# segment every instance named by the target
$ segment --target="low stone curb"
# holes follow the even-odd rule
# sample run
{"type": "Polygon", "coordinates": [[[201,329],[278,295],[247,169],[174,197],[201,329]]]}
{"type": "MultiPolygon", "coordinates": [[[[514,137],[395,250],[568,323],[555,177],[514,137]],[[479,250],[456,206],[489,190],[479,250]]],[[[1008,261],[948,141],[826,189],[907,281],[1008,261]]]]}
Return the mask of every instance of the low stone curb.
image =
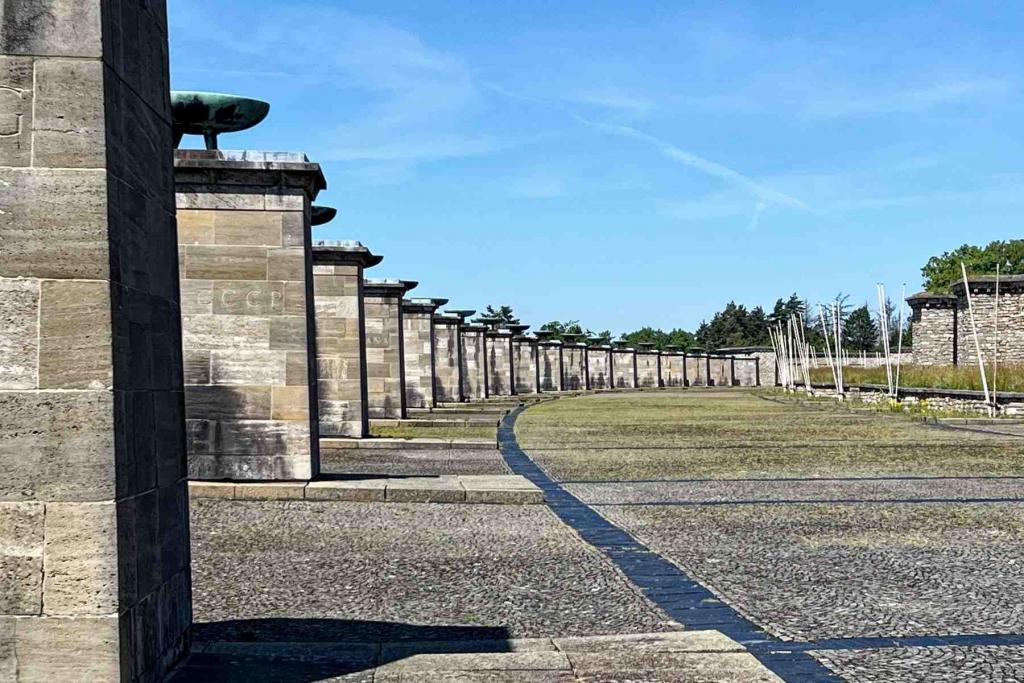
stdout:
{"type": "Polygon", "coordinates": [[[490,439],[461,439],[372,437],[364,439],[342,438],[320,438],[320,449],[333,449],[337,450],[350,449],[407,450],[477,450],[495,447],[495,441],[490,439]]]}
{"type": "Polygon", "coordinates": [[[447,475],[436,477],[400,477],[342,480],[324,480],[304,482],[213,482],[189,481],[189,495],[193,498],[210,498],[234,500],[288,500],[421,503],[454,503],[520,505],[540,504],[544,502],[543,491],[523,477],[518,475],[447,475]]]}

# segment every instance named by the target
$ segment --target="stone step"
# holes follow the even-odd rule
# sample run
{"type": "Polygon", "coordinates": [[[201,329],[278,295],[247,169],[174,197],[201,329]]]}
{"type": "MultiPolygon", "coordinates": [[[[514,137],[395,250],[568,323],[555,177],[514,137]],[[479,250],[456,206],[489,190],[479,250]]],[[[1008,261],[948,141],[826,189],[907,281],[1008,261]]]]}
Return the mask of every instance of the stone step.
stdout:
{"type": "Polygon", "coordinates": [[[478,450],[488,448],[496,448],[496,439],[448,439],[423,437],[409,438],[371,437],[366,439],[343,438],[320,438],[320,449],[367,449],[390,450],[478,450]]]}
{"type": "Polygon", "coordinates": [[[530,481],[519,475],[442,475],[438,476],[382,477],[336,479],[326,479],[307,482],[213,482],[189,481],[189,494],[191,498],[211,498],[235,500],[291,500],[430,503],[506,504],[510,505],[542,504],[544,500],[543,492],[530,481]]]}
{"type": "Polygon", "coordinates": [[[370,428],[379,427],[432,427],[490,426],[497,424],[501,416],[488,413],[485,413],[478,417],[451,417],[447,416],[437,417],[420,417],[401,419],[370,419],[370,428]]]}
{"type": "Polygon", "coordinates": [[[243,671],[259,672],[273,681],[288,675],[346,676],[345,680],[363,680],[377,683],[467,681],[486,683],[635,680],[758,683],[778,683],[782,681],[734,641],[716,631],[674,631],[661,633],[474,641],[436,641],[380,643],[356,642],[299,643],[285,642],[196,642],[189,656],[168,679],[173,683],[191,683],[202,680],[246,680],[236,675],[243,671]]]}

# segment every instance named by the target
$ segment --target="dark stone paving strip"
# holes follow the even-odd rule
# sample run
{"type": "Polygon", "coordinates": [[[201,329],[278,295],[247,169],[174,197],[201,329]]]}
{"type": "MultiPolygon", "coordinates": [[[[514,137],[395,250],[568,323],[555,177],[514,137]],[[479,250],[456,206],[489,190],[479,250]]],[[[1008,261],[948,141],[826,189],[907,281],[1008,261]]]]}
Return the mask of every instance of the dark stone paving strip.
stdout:
{"type": "Polygon", "coordinates": [[[653,552],[624,530],[608,521],[553,480],[519,447],[514,434],[514,423],[524,407],[519,407],[503,418],[498,430],[498,442],[502,455],[513,472],[524,476],[544,491],[547,504],[560,519],[577,531],[583,539],[600,550],[615,563],[644,594],[673,618],[688,628],[717,630],[742,644],[767,667],[787,681],[832,682],[841,681],[839,677],[807,653],[777,639],[742,616],[668,560],[653,552]]]}
{"type": "Polygon", "coordinates": [[[589,503],[593,507],[691,507],[714,506],[752,505],[791,505],[814,504],[872,504],[881,505],[904,504],[944,504],[1013,503],[1024,503],[1024,498],[1010,497],[973,498],[903,498],[855,499],[841,498],[827,499],[823,498],[789,499],[718,500],[708,501],[653,501],[629,502],[589,503]]]}

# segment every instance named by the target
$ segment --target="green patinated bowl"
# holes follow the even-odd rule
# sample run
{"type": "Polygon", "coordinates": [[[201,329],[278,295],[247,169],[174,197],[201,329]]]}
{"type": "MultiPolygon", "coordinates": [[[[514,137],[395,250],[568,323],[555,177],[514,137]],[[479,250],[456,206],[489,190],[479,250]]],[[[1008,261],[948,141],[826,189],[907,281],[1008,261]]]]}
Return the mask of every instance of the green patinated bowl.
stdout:
{"type": "Polygon", "coordinates": [[[171,91],[171,112],[176,144],[183,134],[203,135],[207,140],[207,148],[216,149],[216,137],[219,133],[236,132],[250,128],[261,122],[269,112],[270,104],[264,101],[230,94],[195,91],[171,91]]]}
{"type": "Polygon", "coordinates": [[[311,208],[311,226],[318,226],[329,222],[334,219],[337,213],[337,209],[333,207],[318,205],[313,205],[311,208]]]}

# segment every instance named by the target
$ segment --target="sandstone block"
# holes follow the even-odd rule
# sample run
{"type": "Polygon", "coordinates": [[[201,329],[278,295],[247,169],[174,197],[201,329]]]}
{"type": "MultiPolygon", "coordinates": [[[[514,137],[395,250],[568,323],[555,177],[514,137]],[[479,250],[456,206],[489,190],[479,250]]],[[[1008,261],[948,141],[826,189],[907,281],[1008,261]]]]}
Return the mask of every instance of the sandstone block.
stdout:
{"type": "MultiPolygon", "coordinates": [[[[0,614],[10,615],[21,614],[26,615],[39,614],[42,607],[42,595],[44,520],[43,505],[38,503],[0,503],[0,614]]],[[[3,638],[0,634],[0,653],[3,649],[3,638]]],[[[0,675],[4,669],[0,663],[0,675]]]]}
{"type": "Polygon", "coordinates": [[[46,614],[85,615],[116,612],[118,608],[118,543],[115,505],[111,503],[50,503],[46,506],[44,560],[45,579],[43,607],[46,614]]]}

